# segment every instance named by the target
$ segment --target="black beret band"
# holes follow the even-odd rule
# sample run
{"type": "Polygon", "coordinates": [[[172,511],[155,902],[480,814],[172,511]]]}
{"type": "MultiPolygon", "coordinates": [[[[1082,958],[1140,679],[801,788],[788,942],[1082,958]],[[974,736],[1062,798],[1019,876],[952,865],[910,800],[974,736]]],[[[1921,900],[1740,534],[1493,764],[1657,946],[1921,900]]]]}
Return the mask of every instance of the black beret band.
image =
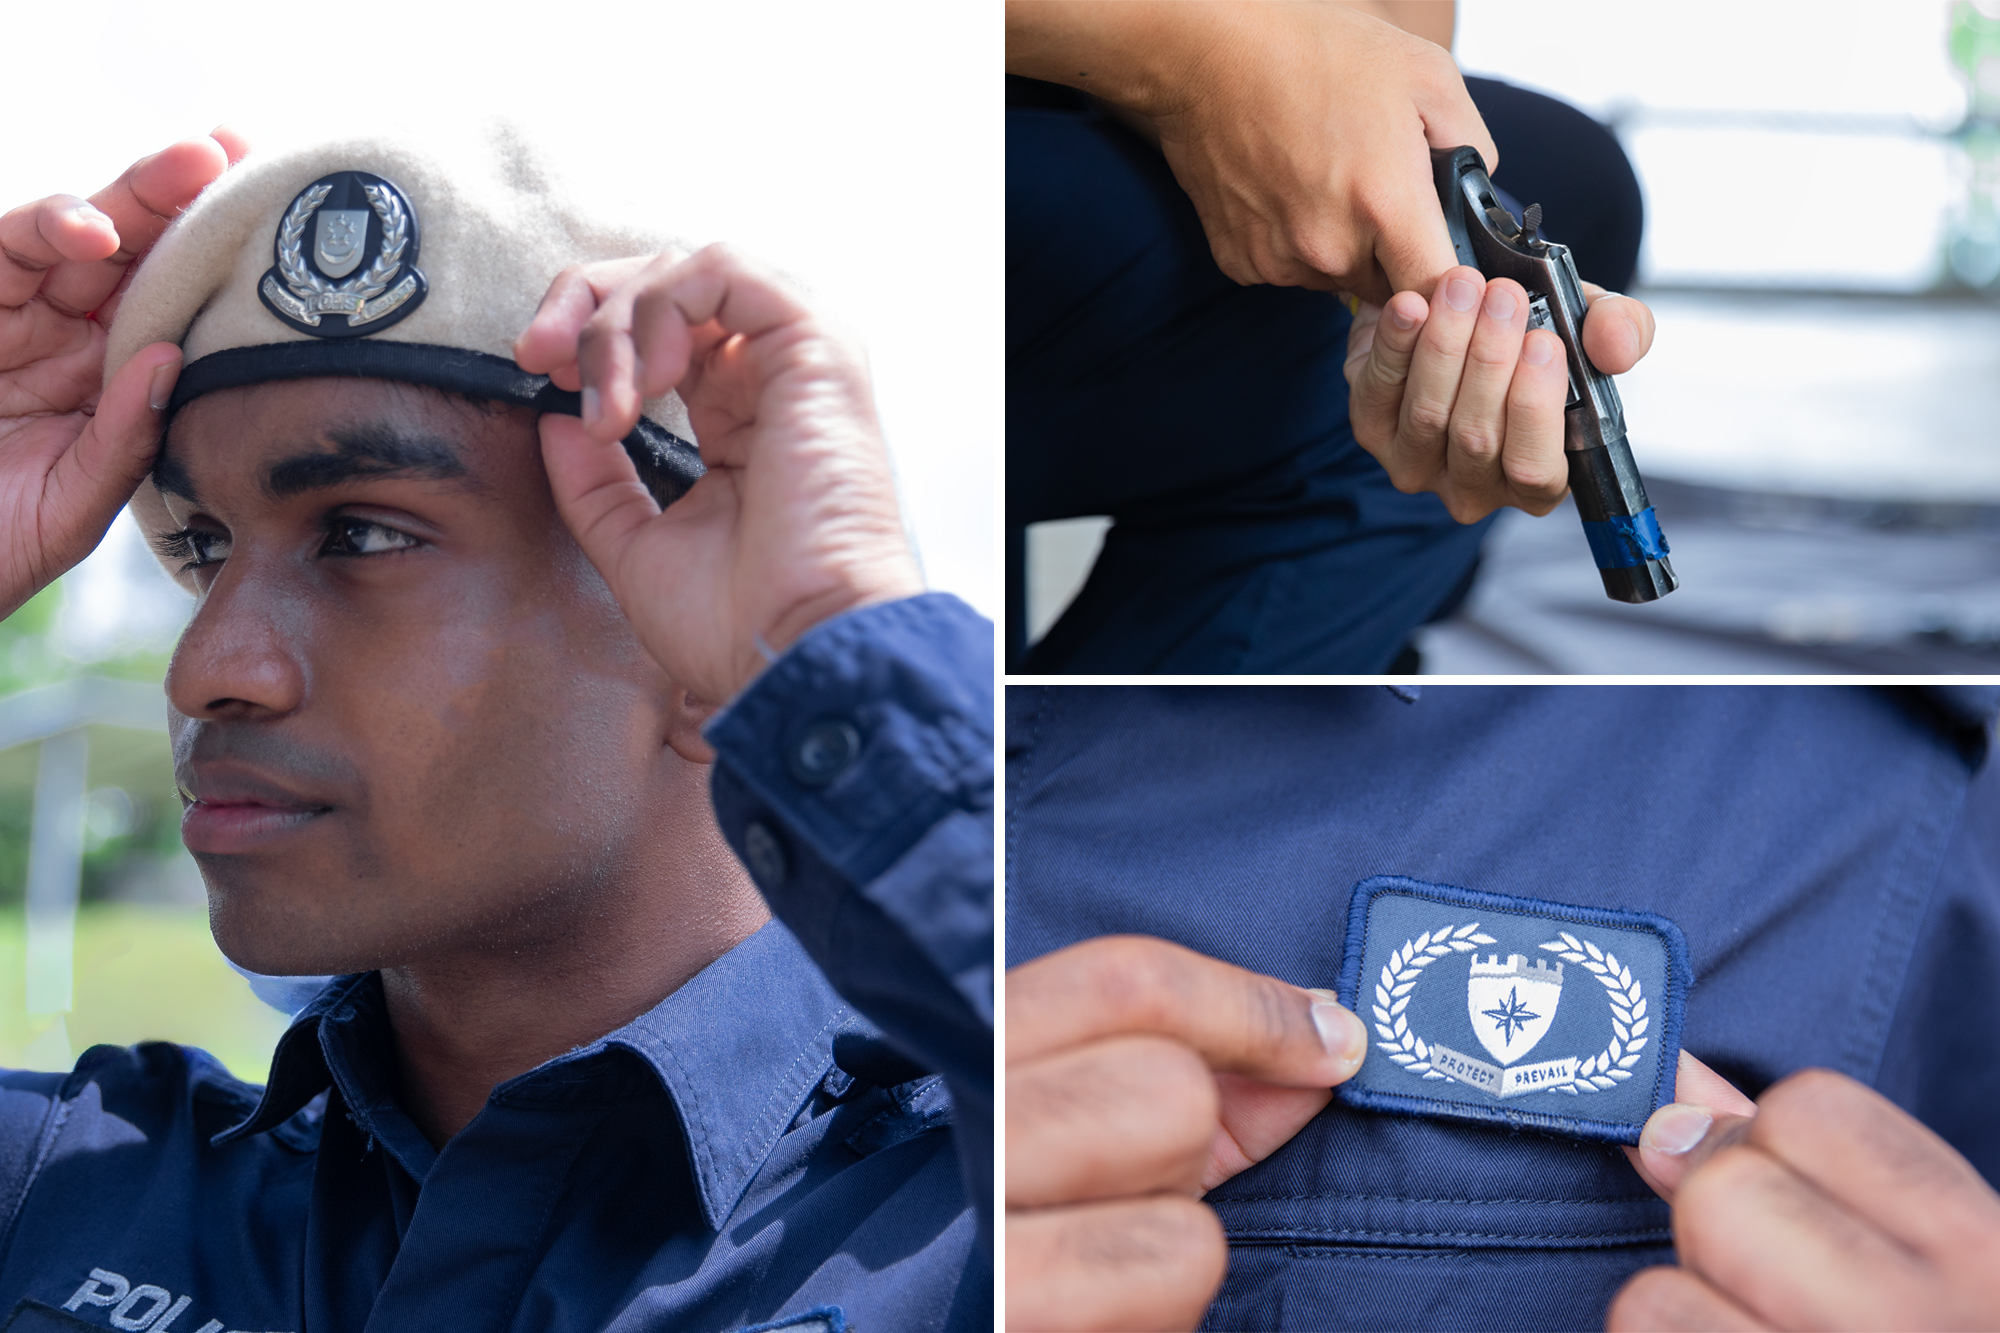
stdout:
{"type": "MultiPolygon", "coordinates": [[[[545,413],[581,416],[581,394],[556,388],[546,376],[528,374],[508,359],[476,351],[425,344],[361,339],[343,339],[278,343],[231,348],[203,357],[184,368],[171,395],[163,425],[191,400],[213,391],[292,379],[348,376],[419,384],[462,395],[515,403],[545,413]]],[[[663,506],[685,493],[706,471],[696,447],[643,416],[623,442],[643,482],[663,506]]]]}

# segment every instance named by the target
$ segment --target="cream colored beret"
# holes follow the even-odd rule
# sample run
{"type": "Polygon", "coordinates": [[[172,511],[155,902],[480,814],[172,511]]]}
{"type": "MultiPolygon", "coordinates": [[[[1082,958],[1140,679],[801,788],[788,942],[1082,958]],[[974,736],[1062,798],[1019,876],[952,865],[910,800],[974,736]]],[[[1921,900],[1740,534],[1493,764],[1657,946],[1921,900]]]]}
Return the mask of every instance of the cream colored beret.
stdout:
{"type": "MultiPolygon", "coordinates": [[[[580,398],[518,368],[510,351],[556,274],[570,265],[657,252],[670,240],[588,219],[566,202],[525,142],[502,126],[485,138],[434,154],[410,142],[367,136],[247,159],[216,181],[168,228],[141,265],[109,329],[105,381],[139,349],[160,340],[180,343],[186,357],[168,412],[214,390],[284,379],[342,375],[399,380],[576,416],[580,398]]],[[[680,495],[702,471],[682,403],[673,395],[645,402],[643,419],[625,445],[662,504],[680,495]]]]}

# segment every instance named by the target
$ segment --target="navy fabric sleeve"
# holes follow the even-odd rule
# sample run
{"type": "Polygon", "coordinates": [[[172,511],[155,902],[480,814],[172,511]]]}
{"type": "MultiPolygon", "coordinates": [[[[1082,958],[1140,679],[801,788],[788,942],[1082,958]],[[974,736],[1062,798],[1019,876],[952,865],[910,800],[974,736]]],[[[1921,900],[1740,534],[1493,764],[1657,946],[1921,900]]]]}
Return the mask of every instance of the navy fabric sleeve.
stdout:
{"type": "Polygon", "coordinates": [[[852,612],[817,626],[767,669],[706,731],[718,754],[712,786],[720,826],[779,918],[792,931],[841,995],[924,1067],[945,1075],[952,1091],[959,1153],[985,1228],[992,1209],[993,1002],[992,625],[953,596],[930,594],[852,612]]]}

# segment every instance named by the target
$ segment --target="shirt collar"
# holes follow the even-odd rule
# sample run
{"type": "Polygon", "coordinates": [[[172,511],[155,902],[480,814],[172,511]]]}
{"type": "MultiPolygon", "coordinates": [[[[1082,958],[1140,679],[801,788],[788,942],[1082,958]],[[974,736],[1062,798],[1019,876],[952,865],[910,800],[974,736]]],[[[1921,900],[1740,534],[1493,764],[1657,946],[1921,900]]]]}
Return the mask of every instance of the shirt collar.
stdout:
{"type": "MultiPolygon", "coordinates": [[[[675,1104],[708,1225],[718,1231],[812,1090],[832,1067],[832,1039],[850,1013],[790,932],[774,920],[725,954],[637,1020],[496,1087],[488,1103],[524,1105],[560,1097],[587,1097],[614,1084],[588,1076],[597,1065],[636,1057],[675,1104]]],[[[352,1115],[421,1182],[436,1154],[412,1133],[389,1093],[394,1062],[378,973],[339,977],[297,1016],[277,1045],[268,1086],[250,1117],[214,1137],[217,1146],[278,1128],[332,1083],[338,1083],[352,1115]]]]}

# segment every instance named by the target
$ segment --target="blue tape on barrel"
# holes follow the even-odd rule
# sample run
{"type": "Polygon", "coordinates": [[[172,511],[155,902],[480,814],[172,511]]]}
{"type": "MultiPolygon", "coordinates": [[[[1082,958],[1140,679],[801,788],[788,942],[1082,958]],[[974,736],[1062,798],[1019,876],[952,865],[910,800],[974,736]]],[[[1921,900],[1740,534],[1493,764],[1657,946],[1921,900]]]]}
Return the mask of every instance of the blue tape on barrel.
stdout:
{"type": "Polygon", "coordinates": [[[1654,510],[1649,507],[1634,516],[1616,516],[1600,521],[1584,521],[1582,525],[1596,563],[1599,568],[1624,568],[1642,565],[1648,558],[1661,559],[1668,555],[1670,549],[1659,526],[1654,510]]]}

